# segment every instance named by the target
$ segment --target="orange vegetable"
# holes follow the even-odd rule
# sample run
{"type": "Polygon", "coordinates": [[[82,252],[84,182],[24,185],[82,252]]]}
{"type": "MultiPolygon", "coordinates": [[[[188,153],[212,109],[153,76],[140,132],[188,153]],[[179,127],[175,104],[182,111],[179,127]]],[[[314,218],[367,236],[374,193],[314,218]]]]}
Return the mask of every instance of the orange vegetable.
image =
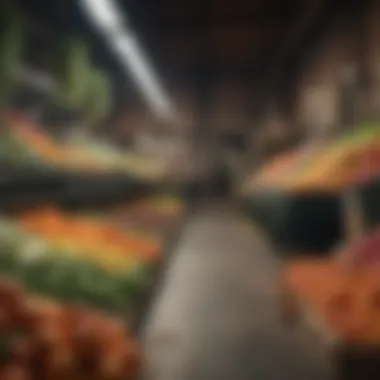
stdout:
{"type": "Polygon", "coordinates": [[[160,246],[157,241],[130,235],[114,226],[105,223],[95,222],[69,216],[56,210],[47,208],[41,211],[33,212],[20,215],[17,219],[20,226],[31,232],[36,234],[51,242],[75,242],[78,248],[103,250],[105,255],[109,251],[120,252],[120,256],[126,253],[132,254],[147,260],[156,260],[160,250],[160,246]]]}
{"type": "Polygon", "coordinates": [[[298,297],[323,319],[326,325],[345,342],[366,343],[380,342],[380,270],[375,267],[368,267],[348,270],[339,263],[332,260],[310,260],[291,263],[287,268],[285,275],[285,283],[298,297]]]}

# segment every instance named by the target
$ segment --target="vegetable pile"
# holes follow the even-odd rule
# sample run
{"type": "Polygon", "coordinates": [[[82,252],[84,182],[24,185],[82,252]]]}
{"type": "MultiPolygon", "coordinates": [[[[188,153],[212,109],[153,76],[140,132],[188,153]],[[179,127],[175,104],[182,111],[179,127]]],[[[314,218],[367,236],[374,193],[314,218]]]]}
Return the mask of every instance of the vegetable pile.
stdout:
{"type": "Polygon", "coordinates": [[[4,380],[51,379],[121,379],[134,379],[140,367],[140,353],[121,320],[113,319],[92,310],[76,307],[65,307],[37,297],[32,297],[26,293],[17,285],[3,279],[0,282],[0,312],[1,316],[0,327],[1,346],[0,369],[0,378],[4,380]]]}
{"type": "Polygon", "coordinates": [[[336,260],[300,260],[287,266],[285,278],[286,286],[299,297],[301,301],[317,314],[332,333],[343,342],[361,345],[379,344],[380,340],[380,284],[379,267],[364,266],[359,268],[347,268],[336,260]]]}
{"type": "Polygon", "coordinates": [[[146,285],[151,267],[159,257],[162,246],[156,239],[125,233],[110,224],[66,215],[53,209],[47,209],[19,215],[13,220],[3,220],[0,227],[0,266],[3,273],[17,278],[27,291],[52,297],[59,301],[92,306],[121,314],[134,303],[146,285]]]}
{"type": "Polygon", "coordinates": [[[351,132],[324,145],[315,145],[286,153],[276,157],[259,171],[255,176],[250,178],[246,186],[248,192],[269,189],[281,190],[292,193],[313,192],[319,192],[336,193],[360,181],[367,180],[379,174],[380,170],[380,126],[376,124],[361,127],[356,132],[351,132]]]}
{"type": "Polygon", "coordinates": [[[87,379],[92,378],[101,380],[134,379],[138,373],[141,365],[141,353],[124,324],[143,291],[149,284],[150,270],[156,263],[163,249],[164,236],[173,228],[173,223],[162,228],[158,220],[177,221],[183,207],[179,198],[161,195],[144,199],[129,206],[120,206],[107,215],[73,215],[52,207],[24,212],[0,219],[0,378],[5,380],[22,379],[87,379]],[[147,228],[145,223],[140,219],[135,228],[122,229],[118,224],[128,216],[133,209],[136,217],[141,211],[148,217],[153,215],[158,219],[147,228]]]}
{"type": "Polygon", "coordinates": [[[81,141],[80,144],[68,141],[57,141],[39,128],[22,118],[13,116],[3,117],[4,128],[2,134],[0,144],[0,159],[4,162],[29,165],[34,162],[35,166],[53,168],[64,170],[92,172],[116,172],[128,174],[136,178],[153,181],[164,177],[169,169],[166,161],[131,153],[122,152],[105,144],[81,141]]]}

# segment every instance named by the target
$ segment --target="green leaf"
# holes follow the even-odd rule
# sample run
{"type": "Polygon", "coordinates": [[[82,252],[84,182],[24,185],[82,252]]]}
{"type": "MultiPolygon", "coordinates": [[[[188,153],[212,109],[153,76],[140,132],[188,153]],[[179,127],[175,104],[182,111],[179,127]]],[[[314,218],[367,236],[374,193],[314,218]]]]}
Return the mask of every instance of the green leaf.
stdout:
{"type": "Polygon", "coordinates": [[[83,110],[87,119],[93,123],[97,122],[103,119],[107,114],[109,112],[111,95],[111,86],[110,82],[105,74],[101,71],[97,69],[93,68],[91,72],[90,80],[88,90],[88,95],[83,105],[83,110]]]}
{"type": "Polygon", "coordinates": [[[85,100],[88,90],[90,66],[90,51],[85,41],[78,38],[70,38],[64,42],[62,48],[57,56],[55,71],[58,84],[55,96],[56,100],[61,106],[69,108],[71,110],[78,110],[85,100]]]}

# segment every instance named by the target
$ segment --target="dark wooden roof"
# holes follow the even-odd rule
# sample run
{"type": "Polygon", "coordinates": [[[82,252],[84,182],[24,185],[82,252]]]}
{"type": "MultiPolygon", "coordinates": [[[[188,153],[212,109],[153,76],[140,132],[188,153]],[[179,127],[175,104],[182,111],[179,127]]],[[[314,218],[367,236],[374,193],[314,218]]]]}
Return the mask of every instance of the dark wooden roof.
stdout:
{"type": "MultiPolygon", "coordinates": [[[[313,47],[328,28],[336,24],[336,20],[349,12],[354,15],[359,4],[364,4],[370,0],[230,0],[120,0],[119,4],[147,51],[169,91],[175,94],[177,88],[184,88],[192,93],[198,103],[198,111],[200,115],[209,113],[216,96],[222,97],[221,92],[234,88],[246,101],[235,100],[244,106],[247,114],[260,110],[267,101],[280,98],[285,105],[294,89],[294,84],[313,47]]],[[[35,23],[43,25],[55,34],[60,34],[74,31],[85,34],[93,44],[97,61],[108,68],[119,88],[119,95],[126,92],[133,93],[133,86],[127,86],[125,80],[120,80],[121,70],[115,59],[96,33],[91,28],[74,0],[19,0],[26,12],[32,16],[35,23]]]]}

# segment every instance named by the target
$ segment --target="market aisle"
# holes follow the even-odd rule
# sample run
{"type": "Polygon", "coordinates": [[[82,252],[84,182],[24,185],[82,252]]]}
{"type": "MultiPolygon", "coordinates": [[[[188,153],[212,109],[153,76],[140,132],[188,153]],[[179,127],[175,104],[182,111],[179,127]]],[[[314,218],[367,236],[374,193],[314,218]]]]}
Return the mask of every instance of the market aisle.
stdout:
{"type": "Polygon", "coordinates": [[[169,268],[164,288],[154,307],[145,335],[145,346],[148,363],[148,380],[253,380],[281,380],[285,379],[310,380],[322,380],[327,378],[325,364],[313,340],[304,333],[295,334],[280,325],[276,311],[275,292],[277,264],[259,232],[255,232],[229,205],[219,204],[202,208],[195,214],[186,227],[177,247],[177,251],[169,268]]]}

